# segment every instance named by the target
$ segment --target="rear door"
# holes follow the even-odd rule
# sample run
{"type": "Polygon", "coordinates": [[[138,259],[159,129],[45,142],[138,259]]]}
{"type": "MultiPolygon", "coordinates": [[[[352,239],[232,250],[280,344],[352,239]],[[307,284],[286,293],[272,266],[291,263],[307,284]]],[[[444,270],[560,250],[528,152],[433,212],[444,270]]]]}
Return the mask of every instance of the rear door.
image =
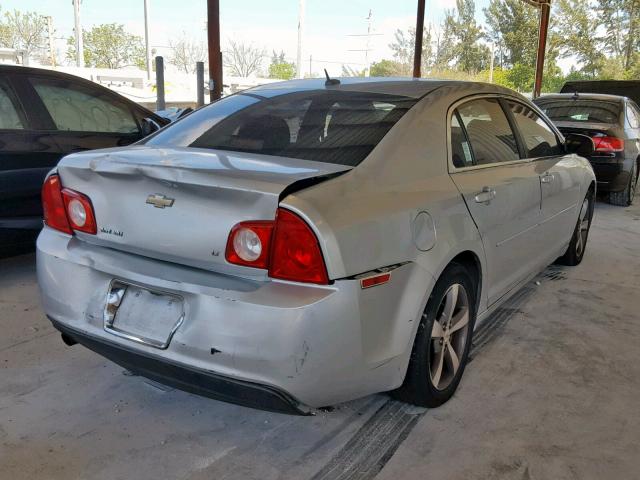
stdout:
{"type": "Polygon", "coordinates": [[[535,269],[538,250],[545,247],[537,242],[535,229],[540,219],[540,180],[534,164],[523,159],[511,124],[498,98],[485,97],[473,99],[457,105],[451,120],[452,179],[462,194],[481,235],[486,255],[489,281],[488,297],[490,305],[498,300],[535,269]]]}
{"type": "Polygon", "coordinates": [[[523,103],[511,99],[507,103],[509,111],[513,118],[527,158],[539,176],[541,185],[541,225],[538,231],[540,242],[549,246],[540,256],[540,262],[547,263],[550,256],[554,256],[568,241],[574,228],[577,214],[576,210],[581,194],[580,190],[582,166],[576,162],[574,156],[565,153],[564,148],[554,130],[539,114],[523,103]]]}
{"type": "Polygon", "coordinates": [[[116,95],[103,88],[87,85],[83,82],[74,82],[66,78],[58,78],[50,76],[30,75],[26,82],[26,88],[30,88],[33,101],[41,112],[42,116],[50,120],[51,129],[48,133],[54,138],[63,155],[70,153],[92,149],[126,146],[142,138],[142,130],[139,117],[133,108],[116,95]]]}
{"type": "Polygon", "coordinates": [[[25,230],[33,230],[32,238],[42,225],[41,215],[40,190],[46,173],[55,166],[60,157],[57,146],[49,137],[38,130],[37,120],[33,117],[28,101],[21,94],[19,84],[11,74],[0,77],[0,244],[5,246],[23,241],[25,230]]]}

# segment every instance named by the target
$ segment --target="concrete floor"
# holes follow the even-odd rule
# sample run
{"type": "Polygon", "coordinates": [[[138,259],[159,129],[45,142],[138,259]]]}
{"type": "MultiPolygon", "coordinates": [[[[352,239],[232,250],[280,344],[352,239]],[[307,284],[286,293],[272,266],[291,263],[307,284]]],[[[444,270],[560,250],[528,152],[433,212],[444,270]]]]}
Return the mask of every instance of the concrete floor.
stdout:
{"type": "Polygon", "coordinates": [[[122,369],[81,347],[65,347],[40,310],[32,254],[0,261],[0,479],[9,479],[335,479],[570,479],[639,478],[640,460],[640,200],[635,207],[621,208],[598,203],[585,261],[578,268],[550,267],[477,331],[472,359],[456,397],[439,409],[423,411],[377,395],[341,405],[312,417],[293,417],[243,408],[152,385],[138,377],[124,376],[122,369]]]}

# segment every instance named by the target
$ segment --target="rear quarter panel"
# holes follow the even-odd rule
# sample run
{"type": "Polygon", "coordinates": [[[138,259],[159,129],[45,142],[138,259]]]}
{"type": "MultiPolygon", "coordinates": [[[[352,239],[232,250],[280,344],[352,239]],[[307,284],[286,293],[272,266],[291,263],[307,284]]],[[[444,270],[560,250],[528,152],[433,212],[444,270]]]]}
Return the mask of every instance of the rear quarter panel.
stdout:
{"type": "MultiPolygon", "coordinates": [[[[448,174],[446,114],[448,106],[459,97],[449,91],[436,91],[424,98],[403,117],[361,165],[339,177],[286,197],[280,204],[302,215],[316,232],[326,260],[329,277],[335,279],[347,278],[379,268],[409,262],[403,268],[403,293],[395,292],[381,299],[384,315],[373,312],[363,319],[363,354],[379,361],[403,354],[408,358],[418,324],[434,283],[452,259],[464,250],[473,252],[484,268],[484,253],[477,229],[458,190],[448,174]],[[422,212],[427,212],[431,222],[415,222],[426,217],[422,212]]],[[[487,305],[483,287],[479,303],[480,311],[487,305]]],[[[372,288],[369,295],[374,295],[383,289],[372,288]]]]}

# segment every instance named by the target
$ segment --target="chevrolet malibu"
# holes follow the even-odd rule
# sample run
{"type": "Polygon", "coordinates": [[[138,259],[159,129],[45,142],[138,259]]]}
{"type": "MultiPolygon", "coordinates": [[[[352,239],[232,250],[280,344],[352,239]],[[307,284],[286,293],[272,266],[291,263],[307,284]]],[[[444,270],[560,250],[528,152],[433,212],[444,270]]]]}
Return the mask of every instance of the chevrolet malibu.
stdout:
{"type": "Polygon", "coordinates": [[[376,392],[391,391],[399,398],[420,406],[439,406],[454,394],[466,365],[474,328],[551,261],[576,266],[583,258],[593,212],[596,180],[590,164],[581,156],[593,153],[592,139],[578,135],[563,136],[533,104],[506,88],[478,83],[397,79],[313,79],[272,84],[233,95],[192,113],[133,146],[73,154],[64,158],[46,180],[42,192],[46,224],[37,241],[37,268],[45,312],[68,344],[80,343],[133,372],[194,393],[274,411],[301,413],[376,392]]]}

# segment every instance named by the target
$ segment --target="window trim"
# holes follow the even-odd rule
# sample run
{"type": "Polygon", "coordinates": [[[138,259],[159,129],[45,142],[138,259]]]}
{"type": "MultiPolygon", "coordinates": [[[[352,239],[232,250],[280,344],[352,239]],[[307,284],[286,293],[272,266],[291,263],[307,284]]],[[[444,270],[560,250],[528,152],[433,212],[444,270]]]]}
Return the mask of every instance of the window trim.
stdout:
{"type": "MultiPolygon", "coordinates": [[[[510,100],[522,103],[536,112],[550,127],[558,139],[560,144],[564,144],[564,137],[554,125],[550,125],[546,120],[544,115],[536,105],[532,103],[523,102],[522,99],[514,95],[495,93],[485,93],[481,94],[473,94],[460,98],[450,105],[447,111],[446,121],[447,159],[448,173],[452,174],[488,168],[494,168],[506,166],[513,166],[547,159],[551,157],[522,158],[515,160],[462,167],[454,167],[452,156],[453,155],[451,143],[451,120],[454,113],[459,106],[474,100],[493,98],[497,99],[503,109],[501,100],[510,100]]],[[[514,132],[516,138],[516,142],[520,143],[519,135],[520,135],[519,129],[514,132]]],[[[509,114],[504,112],[507,119],[509,122],[509,114]]],[[[470,144],[472,149],[474,147],[470,144]]]]}

